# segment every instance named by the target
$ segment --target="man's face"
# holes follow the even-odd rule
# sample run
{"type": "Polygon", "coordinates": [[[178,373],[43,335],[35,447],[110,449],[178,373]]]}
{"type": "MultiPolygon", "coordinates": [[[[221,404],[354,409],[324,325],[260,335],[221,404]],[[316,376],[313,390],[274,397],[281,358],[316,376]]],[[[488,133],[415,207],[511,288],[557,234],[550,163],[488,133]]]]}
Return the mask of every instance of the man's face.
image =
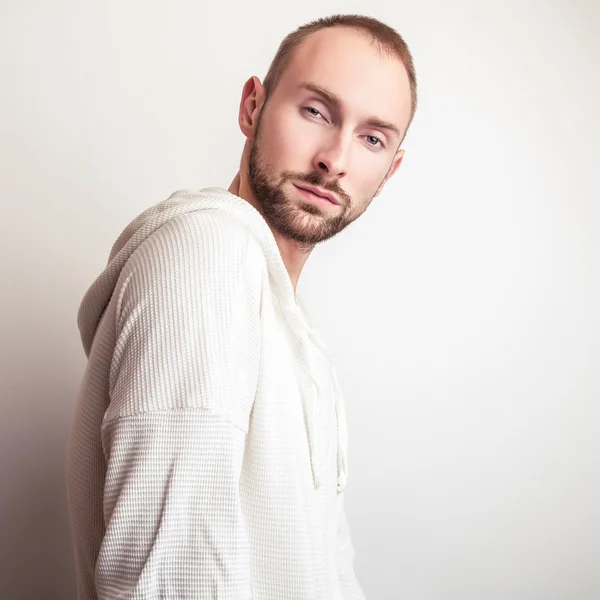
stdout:
{"type": "Polygon", "coordinates": [[[399,165],[404,151],[396,152],[410,118],[410,87],[405,68],[397,58],[381,55],[365,35],[348,28],[336,27],[315,32],[298,46],[276,88],[262,108],[254,131],[249,158],[249,183],[268,223],[283,235],[304,245],[312,246],[335,235],[361,215],[399,165]],[[332,192],[338,205],[298,189],[306,185],[332,192]],[[395,127],[399,132],[383,127],[383,121],[395,127]],[[338,104],[327,95],[337,96],[338,104]]]}

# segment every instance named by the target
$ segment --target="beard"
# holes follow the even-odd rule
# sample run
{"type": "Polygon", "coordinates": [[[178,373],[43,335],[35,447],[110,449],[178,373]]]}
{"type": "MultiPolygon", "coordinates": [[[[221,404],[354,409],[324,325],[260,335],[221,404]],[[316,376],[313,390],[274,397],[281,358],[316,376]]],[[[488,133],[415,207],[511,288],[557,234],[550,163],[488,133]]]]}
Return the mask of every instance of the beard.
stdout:
{"type": "Polygon", "coordinates": [[[327,183],[323,175],[317,171],[307,174],[291,171],[283,171],[279,177],[265,159],[261,151],[260,128],[261,112],[249,155],[248,178],[250,186],[268,224],[283,236],[297,242],[300,247],[308,249],[336,235],[362,214],[373,199],[372,197],[359,208],[354,208],[352,200],[337,183],[327,183]],[[284,185],[289,179],[321,187],[335,194],[339,200],[341,211],[333,215],[328,215],[326,210],[302,200],[295,200],[289,197],[284,190],[284,185]]]}

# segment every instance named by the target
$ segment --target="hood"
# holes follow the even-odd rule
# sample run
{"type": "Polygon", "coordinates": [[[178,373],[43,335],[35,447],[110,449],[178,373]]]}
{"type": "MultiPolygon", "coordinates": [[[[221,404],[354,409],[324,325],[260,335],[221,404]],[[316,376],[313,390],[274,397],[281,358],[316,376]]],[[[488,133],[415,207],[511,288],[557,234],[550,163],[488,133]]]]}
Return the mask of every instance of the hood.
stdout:
{"type": "Polygon", "coordinates": [[[213,209],[224,210],[240,219],[260,243],[264,251],[274,293],[277,295],[290,326],[301,342],[305,361],[312,384],[311,391],[303,391],[303,404],[307,426],[314,485],[316,489],[321,486],[318,431],[315,423],[320,393],[323,389],[328,392],[317,373],[314,354],[316,346],[332,364],[332,380],[337,422],[337,464],[338,468],[337,487],[339,493],[344,490],[347,480],[347,427],[342,395],[335,369],[334,357],[319,335],[309,324],[294,291],[273,234],[261,214],[248,202],[222,188],[210,187],[199,191],[181,190],[175,192],[165,200],[145,210],[126,226],[113,245],[105,268],[92,284],[84,296],[78,311],[77,322],[85,355],[89,357],[96,330],[113,293],[121,272],[128,259],[142,242],[168,221],[182,214],[198,210],[213,209]]]}

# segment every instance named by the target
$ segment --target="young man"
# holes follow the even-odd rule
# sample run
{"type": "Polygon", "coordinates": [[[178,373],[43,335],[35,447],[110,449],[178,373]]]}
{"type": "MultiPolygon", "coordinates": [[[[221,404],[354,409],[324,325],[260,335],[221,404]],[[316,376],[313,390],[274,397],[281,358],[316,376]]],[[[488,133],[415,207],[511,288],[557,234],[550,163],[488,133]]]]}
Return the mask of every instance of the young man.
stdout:
{"type": "Polygon", "coordinates": [[[336,16],[303,26],[283,41],[263,85],[253,76],[243,88],[238,124],[247,139],[239,170],[230,187],[178,192],[142,213],[123,231],[112,248],[107,267],[86,293],[77,317],[88,364],[80,389],[68,455],[69,503],[77,561],[79,599],[359,600],[365,597],[353,571],[354,551],[344,510],[347,440],[344,406],[330,351],[307,321],[294,293],[300,273],[313,247],[339,232],[361,215],[400,165],[404,151],[399,148],[416,108],[416,83],[411,55],[400,35],[377,20],[356,16],[336,16]]]}

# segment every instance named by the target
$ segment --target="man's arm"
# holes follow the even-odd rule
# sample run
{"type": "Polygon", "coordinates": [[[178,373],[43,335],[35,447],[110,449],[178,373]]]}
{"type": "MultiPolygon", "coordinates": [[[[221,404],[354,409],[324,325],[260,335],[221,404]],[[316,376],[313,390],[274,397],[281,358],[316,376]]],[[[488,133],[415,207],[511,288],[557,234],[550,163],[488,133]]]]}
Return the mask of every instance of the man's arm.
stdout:
{"type": "Polygon", "coordinates": [[[220,213],[203,211],[172,220],[147,239],[130,258],[119,279],[115,347],[110,373],[110,404],[102,425],[103,446],[107,462],[104,496],[105,534],[96,566],[96,586],[99,600],[118,599],[252,599],[248,545],[239,499],[238,486],[248,419],[256,385],[260,345],[260,291],[262,283],[261,258],[243,227],[220,213]]]}

